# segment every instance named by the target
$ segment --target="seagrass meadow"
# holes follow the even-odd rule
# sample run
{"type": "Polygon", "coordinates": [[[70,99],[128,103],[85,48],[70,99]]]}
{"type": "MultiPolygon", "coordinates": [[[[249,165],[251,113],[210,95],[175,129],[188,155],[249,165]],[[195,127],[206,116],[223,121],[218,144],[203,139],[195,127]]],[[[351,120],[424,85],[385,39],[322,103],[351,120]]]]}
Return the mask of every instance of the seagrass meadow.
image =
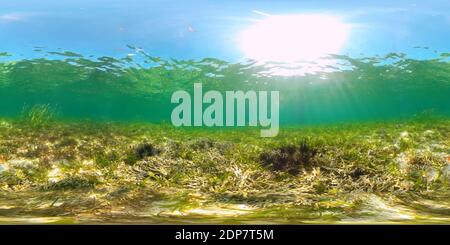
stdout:
{"type": "Polygon", "coordinates": [[[0,224],[450,224],[450,1],[438,0],[420,1],[291,1],[127,0],[82,1],[78,0],[0,0],[0,224]]]}
{"type": "Polygon", "coordinates": [[[257,129],[177,129],[169,125],[78,122],[54,121],[36,125],[36,121],[2,121],[0,128],[0,179],[1,183],[0,208],[0,223],[137,223],[167,224],[180,223],[190,224],[213,223],[263,224],[336,223],[449,223],[449,184],[450,173],[449,140],[450,128],[448,119],[427,119],[405,121],[317,126],[291,126],[283,128],[278,137],[261,139],[257,129]]]}

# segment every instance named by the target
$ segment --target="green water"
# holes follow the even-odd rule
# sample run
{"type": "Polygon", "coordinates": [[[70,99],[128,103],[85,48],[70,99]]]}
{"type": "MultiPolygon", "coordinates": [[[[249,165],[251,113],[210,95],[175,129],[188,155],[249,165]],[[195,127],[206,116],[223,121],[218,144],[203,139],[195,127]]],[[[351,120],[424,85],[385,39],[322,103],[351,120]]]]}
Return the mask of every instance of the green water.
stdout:
{"type": "Polygon", "coordinates": [[[318,68],[321,64],[301,64],[261,63],[250,61],[231,63],[212,58],[200,60],[179,60],[158,58],[139,51],[139,55],[121,58],[105,57],[87,57],[71,52],[49,52],[42,50],[37,52],[36,58],[23,59],[3,52],[0,58],[0,201],[0,223],[260,223],[450,223],[449,183],[450,173],[450,71],[449,54],[437,54],[434,59],[416,60],[401,54],[359,58],[343,56],[330,56],[327,67],[318,68]],[[170,115],[174,105],[170,103],[171,93],[181,89],[191,91],[196,82],[202,82],[204,90],[280,91],[280,134],[273,138],[261,138],[257,128],[175,128],[170,123],[170,115]],[[283,76],[288,71],[296,71],[298,76],[283,76]]]}
{"type": "Polygon", "coordinates": [[[212,58],[200,60],[178,60],[153,57],[141,51],[137,55],[122,58],[104,57],[87,57],[71,52],[51,52],[39,51],[34,59],[21,59],[4,53],[0,65],[0,94],[3,105],[0,109],[0,116],[15,117],[22,111],[24,106],[31,106],[35,104],[47,104],[54,108],[60,118],[102,120],[156,122],[170,121],[170,113],[174,106],[169,100],[172,93],[180,89],[191,91],[194,82],[202,82],[204,91],[212,89],[221,91],[234,90],[275,90],[280,91],[280,124],[313,124],[406,118],[423,114],[450,116],[450,69],[448,53],[437,55],[434,59],[420,60],[409,58],[403,54],[392,54],[376,57],[355,58],[344,56],[332,56],[327,59],[327,65],[305,63],[301,64],[261,63],[249,61],[238,63],[231,63],[212,58]],[[300,71],[301,76],[281,76],[285,72],[290,71],[300,71]]]}

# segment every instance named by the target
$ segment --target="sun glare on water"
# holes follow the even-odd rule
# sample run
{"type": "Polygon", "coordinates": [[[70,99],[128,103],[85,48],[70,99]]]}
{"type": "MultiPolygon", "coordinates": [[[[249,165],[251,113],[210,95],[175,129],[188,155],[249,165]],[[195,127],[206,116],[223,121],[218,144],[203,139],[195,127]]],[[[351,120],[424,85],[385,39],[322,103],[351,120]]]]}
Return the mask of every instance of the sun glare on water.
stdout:
{"type": "Polygon", "coordinates": [[[316,61],[329,54],[336,54],[340,52],[346,43],[350,30],[350,26],[342,21],[340,18],[332,15],[304,14],[306,15],[266,15],[264,19],[258,21],[240,32],[237,38],[238,46],[244,54],[246,58],[263,61],[285,62],[285,63],[301,61],[316,61]]]}

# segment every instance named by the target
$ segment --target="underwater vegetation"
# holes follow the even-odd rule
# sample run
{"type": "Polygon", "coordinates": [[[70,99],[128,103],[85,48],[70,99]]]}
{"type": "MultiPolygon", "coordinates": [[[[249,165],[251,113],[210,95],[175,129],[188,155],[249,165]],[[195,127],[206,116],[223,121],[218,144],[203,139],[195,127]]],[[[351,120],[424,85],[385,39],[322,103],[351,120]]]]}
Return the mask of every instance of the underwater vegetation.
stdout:
{"type": "Polygon", "coordinates": [[[131,148],[133,149],[128,153],[127,158],[123,161],[127,164],[132,165],[136,163],[137,161],[142,160],[146,157],[151,156],[157,155],[160,151],[153,146],[152,144],[148,143],[143,143],[131,148]]]}
{"type": "Polygon", "coordinates": [[[312,163],[313,158],[317,153],[317,149],[312,148],[306,141],[302,141],[299,145],[284,145],[274,150],[267,152],[263,152],[260,156],[261,161],[262,165],[270,166],[272,170],[277,171],[284,171],[294,175],[297,175],[302,167],[310,167],[312,163]]]}
{"type": "Polygon", "coordinates": [[[263,63],[250,60],[234,63],[212,58],[193,60],[166,59],[152,56],[131,46],[130,55],[122,58],[86,56],[69,51],[53,52],[41,49],[42,55],[27,59],[0,52],[0,96],[4,105],[0,109],[0,223],[288,223],[450,223],[450,120],[450,66],[448,53],[435,54],[434,58],[418,60],[399,53],[371,57],[329,56],[325,66],[316,69],[320,64],[288,64],[269,62],[263,63]],[[202,83],[203,90],[232,91],[280,91],[280,133],[274,138],[262,139],[258,128],[177,128],[167,123],[173,108],[170,99],[173,92],[179,90],[191,91],[194,83],[202,83]],[[297,72],[288,76],[279,74],[287,71],[297,72]]]}
{"type": "Polygon", "coordinates": [[[21,120],[2,120],[0,127],[0,223],[23,223],[29,221],[45,223],[245,223],[350,223],[357,222],[446,223],[450,221],[450,125],[447,119],[438,119],[344,124],[323,126],[297,126],[283,127],[278,138],[260,139],[258,129],[228,129],[218,130],[174,128],[163,124],[95,123],[68,121],[54,121],[47,127],[30,127],[28,122],[21,120]]]}
{"type": "Polygon", "coordinates": [[[20,116],[23,123],[35,128],[44,126],[51,122],[55,115],[55,111],[50,104],[35,104],[37,105],[29,106],[24,106],[24,107],[20,116]]]}

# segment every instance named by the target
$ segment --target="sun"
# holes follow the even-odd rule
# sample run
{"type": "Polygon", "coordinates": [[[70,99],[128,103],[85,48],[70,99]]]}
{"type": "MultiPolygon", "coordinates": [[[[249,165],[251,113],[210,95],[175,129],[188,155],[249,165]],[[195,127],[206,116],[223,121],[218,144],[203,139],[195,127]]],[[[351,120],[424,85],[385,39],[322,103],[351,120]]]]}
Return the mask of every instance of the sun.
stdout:
{"type": "Polygon", "coordinates": [[[346,43],[350,29],[350,25],[345,23],[337,16],[317,14],[304,14],[300,15],[267,15],[264,19],[260,20],[241,31],[237,37],[238,46],[244,54],[246,58],[262,61],[288,62],[303,61],[315,61],[329,54],[336,54],[340,52],[346,43]]]}

